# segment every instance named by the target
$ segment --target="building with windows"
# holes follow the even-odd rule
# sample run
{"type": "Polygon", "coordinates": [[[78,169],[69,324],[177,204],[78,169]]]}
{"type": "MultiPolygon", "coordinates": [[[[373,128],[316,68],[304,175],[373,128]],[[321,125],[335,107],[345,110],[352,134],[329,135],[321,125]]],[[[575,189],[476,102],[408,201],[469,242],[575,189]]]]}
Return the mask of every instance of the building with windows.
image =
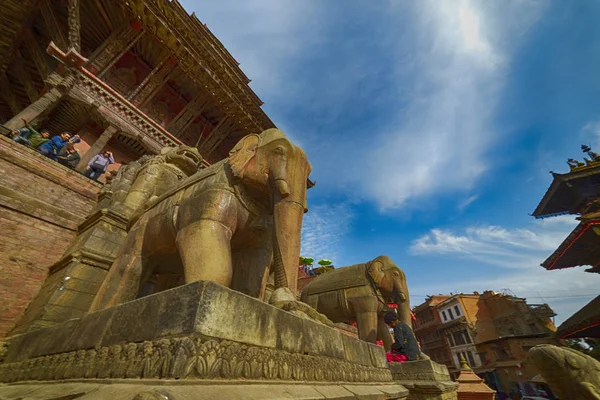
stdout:
{"type": "Polygon", "coordinates": [[[496,391],[507,394],[518,390],[523,394],[535,394],[527,381],[538,373],[525,362],[527,350],[537,344],[548,343],[558,344],[558,340],[552,337],[556,329],[551,319],[555,315],[547,304],[527,304],[525,299],[492,291],[486,291],[482,293],[440,295],[428,297],[424,303],[415,307],[413,311],[415,315],[414,330],[424,352],[437,362],[447,365],[450,372],[455,376],[461,371],[461,358],[496,391]]]}

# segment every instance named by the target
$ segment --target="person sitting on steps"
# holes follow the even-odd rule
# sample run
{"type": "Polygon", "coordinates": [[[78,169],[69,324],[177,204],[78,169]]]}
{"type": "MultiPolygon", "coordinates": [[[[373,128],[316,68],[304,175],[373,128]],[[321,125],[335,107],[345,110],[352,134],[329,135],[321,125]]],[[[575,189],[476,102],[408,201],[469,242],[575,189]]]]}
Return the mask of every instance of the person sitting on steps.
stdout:
{"type": "Polygon", "coordinates": [[[417,341],[412,330],[408,325],[401,321],[399,321],[397,314],[392,311],[384,314],[384,322],[394,329],[394,342],[391,348],[391,352],[386,354],[388,362],[397,362],[414,361],[420,359],[420,354],[421,355],[417,341]]]}

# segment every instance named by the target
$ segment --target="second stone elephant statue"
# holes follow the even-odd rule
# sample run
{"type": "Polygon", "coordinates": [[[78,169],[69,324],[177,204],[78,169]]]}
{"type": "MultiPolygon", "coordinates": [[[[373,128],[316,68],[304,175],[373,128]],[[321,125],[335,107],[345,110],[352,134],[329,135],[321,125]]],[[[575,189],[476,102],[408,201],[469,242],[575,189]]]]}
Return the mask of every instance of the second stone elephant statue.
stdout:
{"type": "Polygon", "coordinates": [[[251,134],[241,139],[231,151],[229,157],[189,177],[175,188],[142,206],[132,218],[129,232],[119,255],[111,267],[91,307],[91,312],[135,299],[144,283],[153,274],[183,274],[186,283],[204,280],[215,282],[255,297],[262,298],[271,264],[275,274],[275,288],[289,289],[291,296],[295,295],[300,247],[300,237],[303,215],[307,210],[306,190],[314,184],[308,179],[311,167],[303,150],[290,142],[282,132],[276,129],[270,129],[258,134],[251,134]]]}
{"type": "Polygon", "coordinates": [[[311,306],[334,322],[343,322],[356,321],[360,339],[373,343],[378,339],[383,340],[385,348],[389,350],[393,341],[388,327],[384,322],[383,317],[387,309],[387,304],[394,303],[398,305],[397,311],[400,320],[411,326],[411,316],[409,294],[404,273],[389,257],[382,255],[369,262],[341,268],[320,275],[303,288],[301,300],[311,306]]]}

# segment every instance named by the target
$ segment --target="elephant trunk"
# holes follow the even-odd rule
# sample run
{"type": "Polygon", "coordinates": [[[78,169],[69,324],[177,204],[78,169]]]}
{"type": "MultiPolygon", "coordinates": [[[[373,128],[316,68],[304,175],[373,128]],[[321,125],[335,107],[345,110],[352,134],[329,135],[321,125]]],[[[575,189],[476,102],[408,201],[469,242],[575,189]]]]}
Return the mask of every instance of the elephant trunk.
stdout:
{"type": "Polygon", "coordinates": [[[412,321],[411,316],[409,295],[408,290],[406,286],[401,279],[395,279],[394,282],[393,294],[394,300],[398,306],[397,312],[400,320],[405,323],[409,326],[412,326],[412,321]]]}
{"type": "Polygon", "coordinates": [[[296,291],[298,268],[298,261],[300,254],[300,244],[302,220],[304,212],[304,207],[300,204],[294,201],[289,201],[281,199],[274,207],[274,263],[275,289],[287,286],[295,296],[296,291]]]}

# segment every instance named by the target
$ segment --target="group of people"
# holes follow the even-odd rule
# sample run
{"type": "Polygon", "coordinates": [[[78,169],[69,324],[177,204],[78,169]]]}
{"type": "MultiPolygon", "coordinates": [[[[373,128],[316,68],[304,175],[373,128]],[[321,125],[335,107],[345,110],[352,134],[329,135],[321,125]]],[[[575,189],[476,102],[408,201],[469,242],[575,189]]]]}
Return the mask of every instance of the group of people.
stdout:
{"type": "MultiPolygon", "coordinates": [[[[23,128],[12,131],[12,140],[32,148],[36,150],[43,155],[69,168],[75,170],[82,160],[78,150],[74,145],[81,141],[79,135],[73,135],[69,132],[65,131],[58,135],[52,136],[48,130],[44,129],[38,131],[35,129],[23,119],[24,124],[23,128]]],[[[87,177],[94,180],[98,180],[101,175],[107,171],[109,165],[115,162],[112,152],[105,151],[93,157],[87,165],[83,173],[87,177]]]]}

